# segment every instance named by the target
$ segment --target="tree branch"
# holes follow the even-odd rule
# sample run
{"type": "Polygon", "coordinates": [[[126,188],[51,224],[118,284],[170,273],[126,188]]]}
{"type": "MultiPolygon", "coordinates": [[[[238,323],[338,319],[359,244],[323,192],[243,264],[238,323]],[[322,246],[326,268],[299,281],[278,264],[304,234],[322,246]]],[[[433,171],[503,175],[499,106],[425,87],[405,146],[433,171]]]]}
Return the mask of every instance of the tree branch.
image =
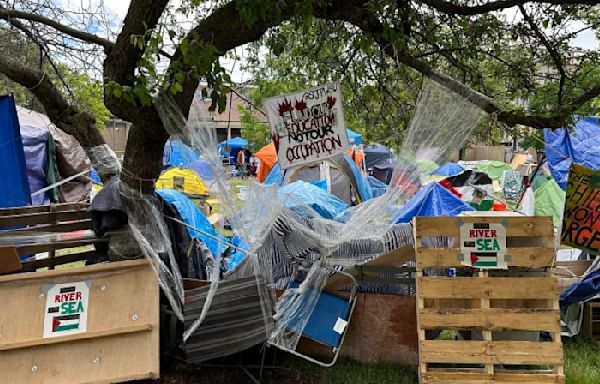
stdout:
{"type": "Polygon", "coordinates": [[[0,19],[8,20],[12,18],[27,20],[48,26],[77,39],[93,44],[102,46],[106,52],[110,51],[113,46],[112,42],[102,37],[67,26],[41,15],[12,9],[7,9],[0,6],[0,19]]]}
{"type": "Polygon", "coordinates": [[[484,4],[471,6],[458,4],[454,1],[436,0],[417,0],[420,2],[443,13],[459,15],[477,15],[509,8],[527,3],[534,3],[556,5],[595,5],[600,4],[600,1],[596,0],[543,0],[539,1],[523,0],[500,0],[494,1],[484,4]]]}

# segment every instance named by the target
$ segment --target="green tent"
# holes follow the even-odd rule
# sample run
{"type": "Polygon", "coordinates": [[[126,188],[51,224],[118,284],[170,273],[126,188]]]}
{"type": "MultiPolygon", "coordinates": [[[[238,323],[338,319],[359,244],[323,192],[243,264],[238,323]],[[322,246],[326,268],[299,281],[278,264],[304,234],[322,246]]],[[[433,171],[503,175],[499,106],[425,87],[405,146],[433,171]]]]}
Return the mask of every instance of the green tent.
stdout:
{"type": "Polygon", "coordinates": [[[434,170],[438,168],[438,165],[434,162],[428,159],[419,159],[416,161],[418,169],[420,170],[424,173],[428,175],[429,174],[434,170]]]}
{"type": "Polygon", "coordinates": [[[558,228],[561,224],[564,206],[565,202],[566,194],[555,181],[554,179],[550,179],[535,190],[534,194],[535,198],[535,208],[534,212],[535,216],[552,216],[554,226],[558,228]]]}
{"type": "Polygon", "coordinates": [[[487,174],[491,178],[494,180],[499,180],[505,170],[512,170],[512,167],[510,165],[500,161],[484,160],[486,161],[480,161],[477,165],[476,169],[487,174]]]}

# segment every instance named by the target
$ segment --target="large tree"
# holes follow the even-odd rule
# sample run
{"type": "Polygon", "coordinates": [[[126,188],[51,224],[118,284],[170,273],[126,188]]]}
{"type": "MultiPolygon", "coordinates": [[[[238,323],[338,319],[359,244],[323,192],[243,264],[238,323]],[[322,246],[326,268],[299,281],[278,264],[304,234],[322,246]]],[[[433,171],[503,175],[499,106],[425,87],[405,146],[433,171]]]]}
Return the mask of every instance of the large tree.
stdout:
{"type": "MultiPolygon", "coordinates": [[[[86,13],[61,9],[51,0],[25,0],[17,2],[0,0],[0,18],[12,32],[38,45],[41,54],[56,61],[75,60],[88,71],[96,71],[105,84],[105,105],[115,115],[132,123],[121,176],[125,183],[152,190],[152,183],[140,181],[155,179],[161,170],[162,150],[168,134],[160,119],[154,95],[170,94],[185,116],[202,79],[212,89],[213,107],[223,109],[230,80],[219,63],[219,57],[239,46],[260,40],[267,32],[274,37],[287,26],[293,25],[299,35],[309,31],[315,19],[323,20],[330,33],[312,37],[308,42],[316,53],[329,40],[338,42],[343,49],[338,56],[343,66],[375,65],[372,72],[388,76],[383,83],[391,94],[404,87],[400,76],[395,84],[389,82],[390,64],[436,81],[456,93],[467,97],[500,122],[510,125],[520,124],[536,128],[564,126],[572,114],[587,108],[600,93],[600,85],[590,73],[598,64],[597,52],[579,51],[568,44],[574,33],[571,26],[596,29],[599,22],[598,1],[586,0],[573,1],[475,0],[454,1],[440,0],[281,0],[185,1],[179,6],[168,6],[168,0],[132,0],[120,31],[115,35],[111,33],[110,20],[93,8],[86,13]],[[543,84],[547,86],[546,97],[532,110],[514,102],[522,97],[533,98],[543,84]],[[516,16],[507,19],[508,9],[516,16]]],[[[104,144],[92,115],[70,102],[44,66],[32,66],[17,60],[5,50],[0,53],[0,72],[30,90],[56,125],[74,136],[87,148],[104,144]]]]}

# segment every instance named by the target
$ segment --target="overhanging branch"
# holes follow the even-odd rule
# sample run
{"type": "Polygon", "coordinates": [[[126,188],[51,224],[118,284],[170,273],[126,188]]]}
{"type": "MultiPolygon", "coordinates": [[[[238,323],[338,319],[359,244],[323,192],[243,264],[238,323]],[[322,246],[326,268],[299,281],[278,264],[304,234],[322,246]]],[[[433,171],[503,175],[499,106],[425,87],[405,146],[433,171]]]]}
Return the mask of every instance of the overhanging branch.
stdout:
{"type": "Polygon", "coordinates": [[[595,5],[600,4],[600,1],[596,0],[543,0],[539,1],[521,0],[502,0],[492,1],[485,4],[471,6],[467,5],[456,4],[456,1],[434,0],[419,0],[418,2],[425,4],[432,8],[433,8],[442,13],[458,15],[476,15],[505,9],[528,3],[533,3],[555,5],[595,5]]]}

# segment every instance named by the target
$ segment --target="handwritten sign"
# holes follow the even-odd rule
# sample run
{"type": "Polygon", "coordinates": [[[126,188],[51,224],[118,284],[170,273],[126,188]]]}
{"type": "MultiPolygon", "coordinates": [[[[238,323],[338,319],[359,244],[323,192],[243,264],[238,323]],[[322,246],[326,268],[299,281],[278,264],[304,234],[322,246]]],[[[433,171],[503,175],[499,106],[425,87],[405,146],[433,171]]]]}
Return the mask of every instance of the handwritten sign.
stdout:
{"type": "Polygon", "coordinates": [[[497,223],[463,223],[460,227],[460,248],[463,256],[462,265],[482,269],[507,269],[508,267],[506,260],[506,230],[503,224],[497,223]]]}
{"type": "Polygon", "coordinates": [[[570,168],[569,179],[567,185],[564,215],[561,237],[561,244],[582,249],[594,254],[600,254],[600,171],[592,170],[577,164],[572,164],[570,168]]]}
{"type": "Polygon", "coordinates": [[[77,282],[66,284],[57,284],[53,286],[48,290],[44,315],[44,331],[43,338],[49,338],[87,332],[87,319],[88,309],[89,287],[85,282],[77,282]]]}
{"type": "Polygon", "coordinates": [[[286,169],[292,166],[317,162],[348,150],[350,146],[344,122],[340,85],[336,82],[313,88],[305,91],[272,98],[265,101],[266,110],[272,133],[272,139],[277,151],[279,164],[282,169],[286,169]]]}

